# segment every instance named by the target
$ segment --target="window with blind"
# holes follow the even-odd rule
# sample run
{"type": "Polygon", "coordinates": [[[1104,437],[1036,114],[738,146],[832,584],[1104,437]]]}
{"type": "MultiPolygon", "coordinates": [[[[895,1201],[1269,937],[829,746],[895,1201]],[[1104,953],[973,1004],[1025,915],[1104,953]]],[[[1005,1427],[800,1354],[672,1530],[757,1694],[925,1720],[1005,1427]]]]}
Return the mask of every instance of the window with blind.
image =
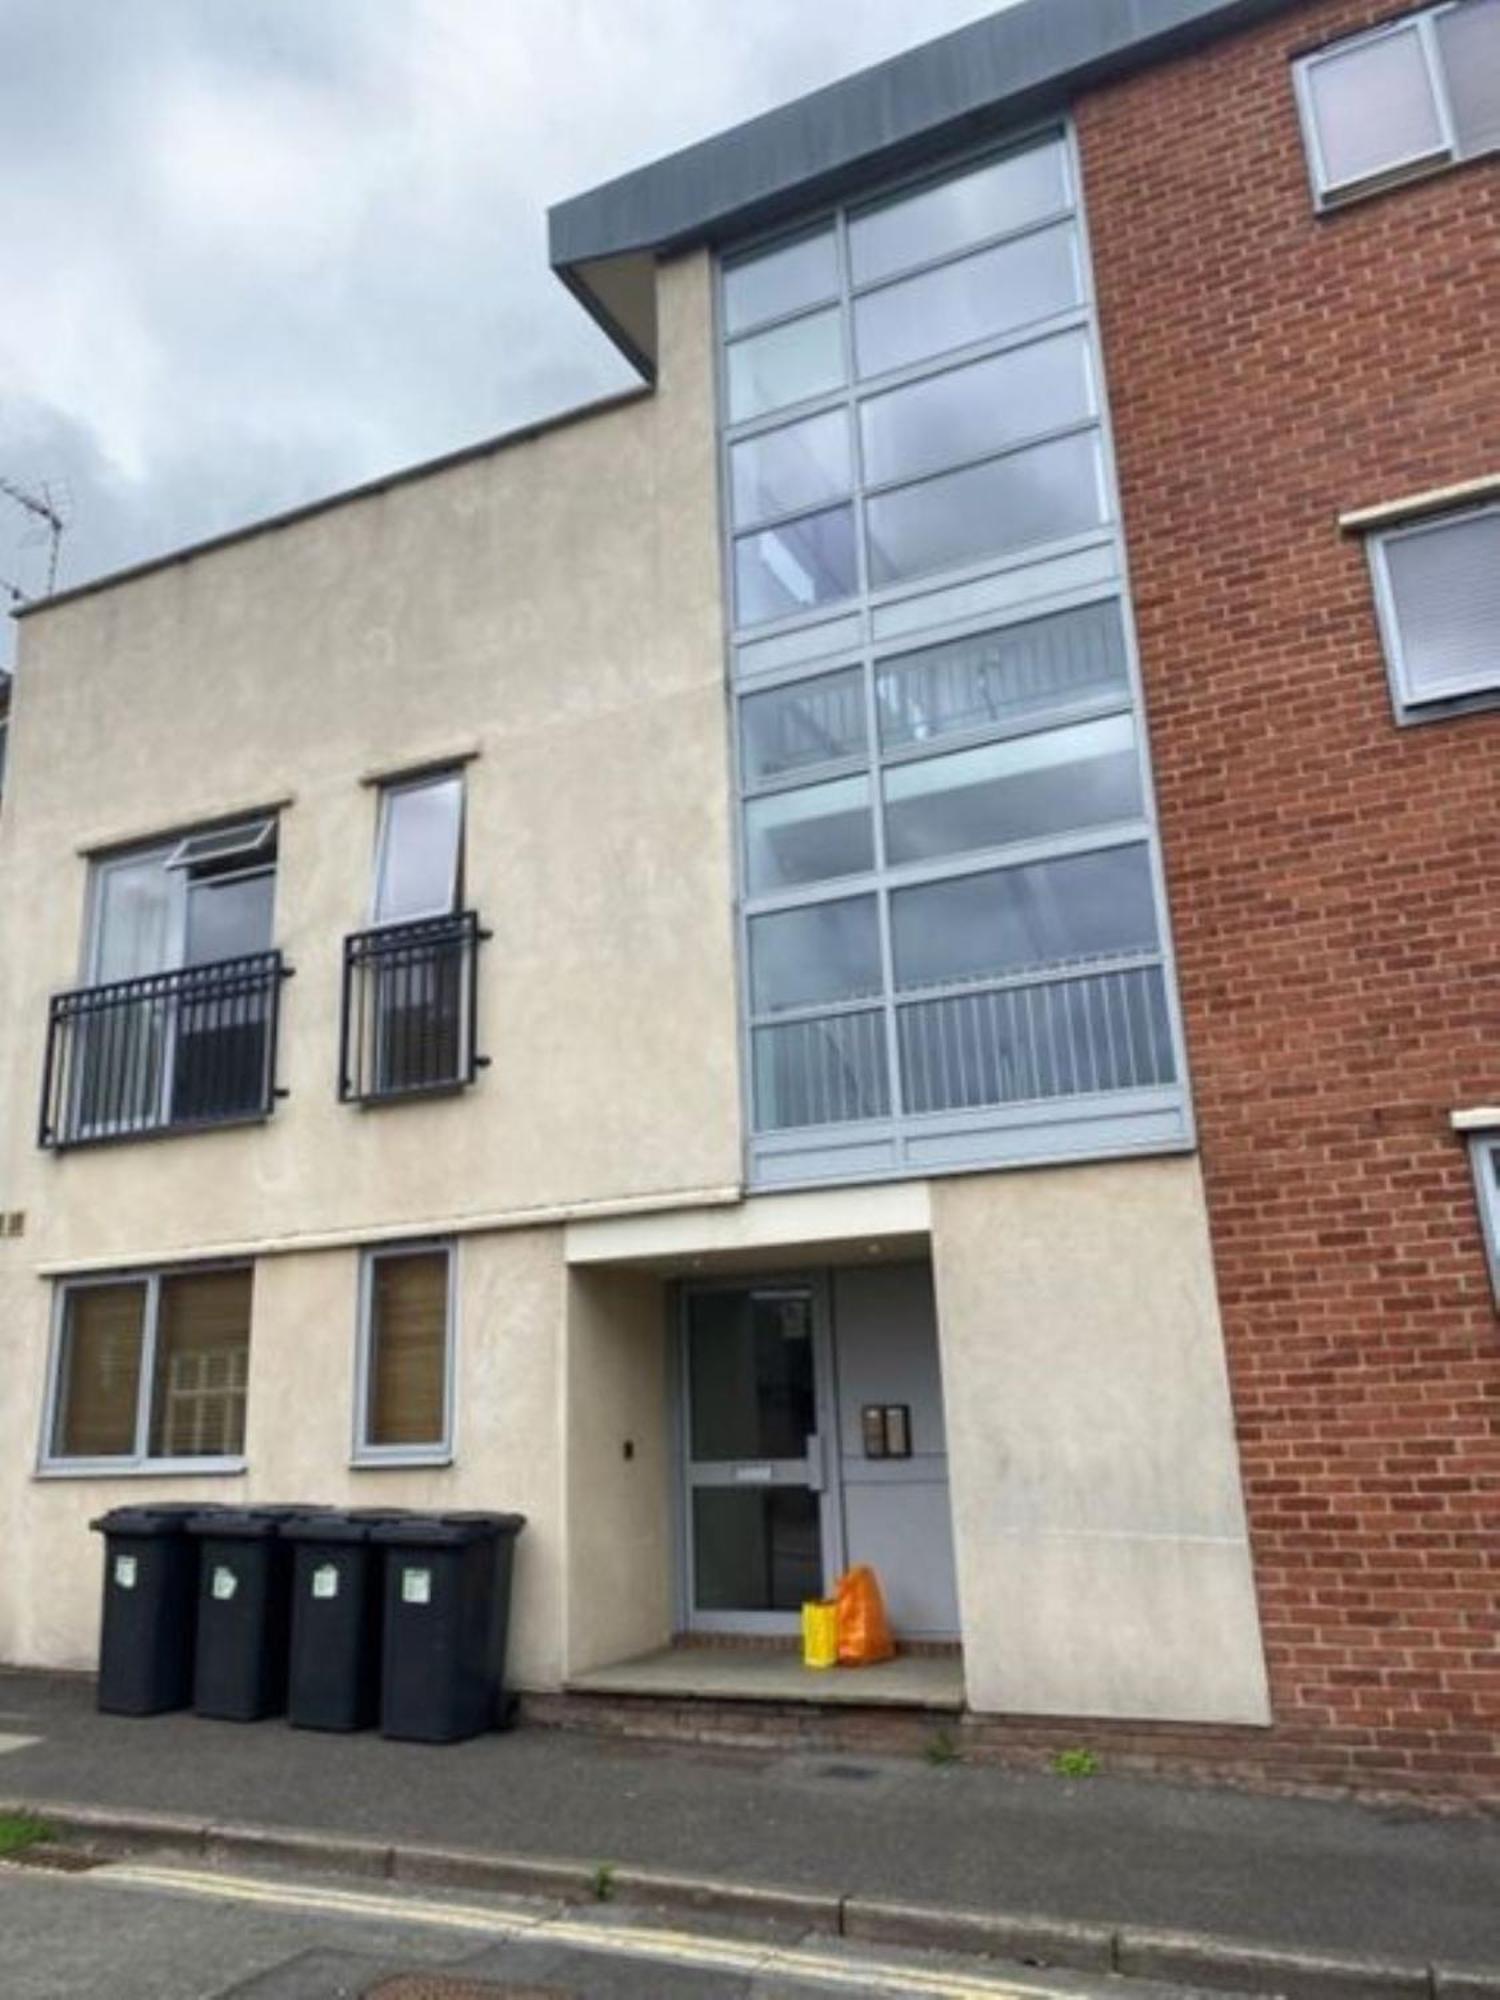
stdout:
{"type": "Polygon", "coordinates": [[[1500,695],[1500,508],[1499,504],[1437,516],[1372,535],[1369,548],[1378,613],[1397,714],[1405,721],[1425,720],[1476,705],[1491,706],[1500,695]]]}
{"type": "Polygon", "coordinates": [[[1297,62],[1294,75],[1316,204],[1322,209],[1397,182],[1500,149],[1500,0],[1449,0],[1449,4],[1407,15],[1367,33],[1344,37],[1297,62]]]}
{"type": "Polygon", "coordinates": [[[453,1253],[450,1245],[425,1246],[368,1252],[363,1273],[356,1457],[377,1460],[446,1457],[451,1449],[451,1360],[453,1317],[453,1253]]]}
{"type": "Polygon", "coordinates": [[[43,1461],[45,1467],[217,1466],[240,1464],[244,1448],[251,1305],[251,1267],[237,1266],[65,1283],[59,1292],[56,1342],[43,1461]]]}

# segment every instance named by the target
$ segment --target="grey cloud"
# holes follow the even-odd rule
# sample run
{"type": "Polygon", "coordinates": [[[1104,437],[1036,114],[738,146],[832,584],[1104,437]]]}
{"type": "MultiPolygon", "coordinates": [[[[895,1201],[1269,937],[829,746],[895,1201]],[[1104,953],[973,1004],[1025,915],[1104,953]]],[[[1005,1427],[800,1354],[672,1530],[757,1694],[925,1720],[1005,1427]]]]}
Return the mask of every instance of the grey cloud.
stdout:
{"type": "MultiPolygon", "coordinates": [[[[991,9],[995,0],[825,0],[816,10],[794,0],[410,0],[0,0],[0,237],[7,273],[0,323],[0,472],[27,482],[65,477],[73,499],[63,582],[75,582],[620,387],[628,371],[546,269],[544,215],[548,202],[991,9]]],[[[0,572],[40,587],[37,550],[20,546],[25,524],[0,503],[0,572]]]]}

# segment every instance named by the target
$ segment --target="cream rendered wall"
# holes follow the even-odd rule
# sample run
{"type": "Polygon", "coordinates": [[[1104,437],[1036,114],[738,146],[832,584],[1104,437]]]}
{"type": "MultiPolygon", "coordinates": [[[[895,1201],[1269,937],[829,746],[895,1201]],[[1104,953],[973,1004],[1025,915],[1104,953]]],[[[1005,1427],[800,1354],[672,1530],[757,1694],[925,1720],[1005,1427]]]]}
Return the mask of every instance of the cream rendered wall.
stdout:
{"type": "Polygon", "coordinates": [[[661,380],[656,392],[43,612],[24,626],[0,853],[0,1210],[24,1213],[24,1235],[0,1237],[0,1659],[84,1663],[93,1646],[99,1555],[86,1520],[109,1505],[170,1494],[519,1506],[534,1517],[521,1543],[516,1664],[525,1679],[555,1683],[562,1659],[561,1232],[466,1239],[459,1462],[450,1473],[348,1473],[355,1256],[350,1249],[298,1252],[299,1243],[499,1216],[521,1226],[552,1208],[733,1191],[741,1174],[730,813],[717,523],[709,259],[698,254],[660,270],[661,380]],[[79,983],[90,846],[121,843],[283,798],[275,934],[296,976],[284,987],[279,1081],[291,1093],[266,1126],[50,1155],[34,1143],[49,993],[79,983]],[[223,1480],[33,1480],[55,1271],[192,1257],[251,1242],[276,1248],[258,1263],[246,1477],[223,1480]],[[341,939],[367,919],[378,798],[360,775],[466,750],[468,762],[467,897],[494,933],[481,958],[478,1046],[493,1064],[457,1099],[359,1112],[335,1096],[341,939]]]}
{"type": "Polygon", "coordinates": [[[1127,1161],[932,1182],[932,1236],[969,1702],[984,1712],[1264,1724],[1269,1705],[1201,1180],[1196,1158],[1127,1161]]]}
{"type": "MultiPolygon", "coordinates": [[[[40,1369],[25,1372],[25,1392],[4,1400],[0,1436],[7,1473],[6,1565],[0,1593],[0,1660],[86,1668],[96,1656],[102,1552],[87,1523],[103,1509],[171,1496],[249,1504],[292,1500],[340,1505],[517,1511],[528,1517],[517,1548],[508,1671],[517,1687],[554,1687],[562,1669],[563,1508],[561,1446],[563,1268],[560,1229],[470,1235],[459,1242],[455,1450],[449,1468],[355,1469],[350,1467],[359,1253],[341,1250],[264,1259],[255,1271],[245,1474],[227,1478],[30,1479],[41,1416],[40,1369]]],[[[12,1271],[0,1299],[8,1319],[12,1298],[36,1282],[12,1271]]]]}
{"type": "Polygon", "coordinates": [[[571,1271],[569,1275],[566,1376],[567,1585],[566,1672],[572,1675],[666,1645],[673,1633],[674,1462],[670,1424],[667,1287],[659,1277],[632,1271],[571,1271]]]}
{"type": "Polygon", "coordinates": [[[0,1207],[26,1210],[24,1264],[199,1250],[218,1243],[722,1187],[741,1178],[730,817],[715,490],[708,263],[698,256],[662,270],[663,370],[658,392],[450,469],[65,604],[25,625],[1,863],[0,1207]],[[78,845],[140,837],[284,796],[275,932],[297,976],[284,988],[280,1081],[291,1094],[266,1128],[50,1156],[34,1145],[48,994],[78,982],[88,869],[78,845]],[[493,1064],[463,1098],[362,1114],[335,1101],[340,940],[367,920],[377,801],[359,774],[472,744],[480,751],[468,768],[467,894],[494,935],[481,954],[479,1046],[493,1064]]]}

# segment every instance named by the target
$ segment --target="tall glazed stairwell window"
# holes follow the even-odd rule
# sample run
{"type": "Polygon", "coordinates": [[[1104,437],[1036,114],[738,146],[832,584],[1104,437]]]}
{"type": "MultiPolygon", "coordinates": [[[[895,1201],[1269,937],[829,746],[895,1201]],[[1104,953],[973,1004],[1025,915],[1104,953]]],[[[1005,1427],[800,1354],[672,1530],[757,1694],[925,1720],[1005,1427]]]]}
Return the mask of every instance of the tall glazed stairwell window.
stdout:
{"type": "Polygon", "coordinates": [[[724,257],[721,276],[723,482],[741,811],[740,879],[752,1178],[784,1182],[1183,1142],[1187,1132],[1178,1023],[1085,244],[1069,135],[1050,131],[862,201],[724,257]]]}

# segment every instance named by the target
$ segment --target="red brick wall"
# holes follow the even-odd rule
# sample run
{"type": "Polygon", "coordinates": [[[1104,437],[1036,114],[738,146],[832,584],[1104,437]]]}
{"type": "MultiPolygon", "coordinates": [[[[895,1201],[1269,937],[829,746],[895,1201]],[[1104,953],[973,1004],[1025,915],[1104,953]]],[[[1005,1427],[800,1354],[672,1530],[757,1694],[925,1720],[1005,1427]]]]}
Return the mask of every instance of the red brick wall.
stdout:
{"type": "Polygon", "coordinates": [[[1289,75],[1291,52],[1393,13],[1367,0],[1314,0],[1270,25],[1086,98],[1077,113],[1192,1071],[1277,1722],[1270,1760],[1369,1786],[1500,1794],[1500,1339],[1465,1150],[1447,1125],[1453,1107],[1500,1102],[1500,712],[1402,730],[1394,722],[1361,544],[1339,534],[1338,513],[1500,470],[1500,160],[1483,161],[1318,219],[1313,214],[1289,75]]]}

